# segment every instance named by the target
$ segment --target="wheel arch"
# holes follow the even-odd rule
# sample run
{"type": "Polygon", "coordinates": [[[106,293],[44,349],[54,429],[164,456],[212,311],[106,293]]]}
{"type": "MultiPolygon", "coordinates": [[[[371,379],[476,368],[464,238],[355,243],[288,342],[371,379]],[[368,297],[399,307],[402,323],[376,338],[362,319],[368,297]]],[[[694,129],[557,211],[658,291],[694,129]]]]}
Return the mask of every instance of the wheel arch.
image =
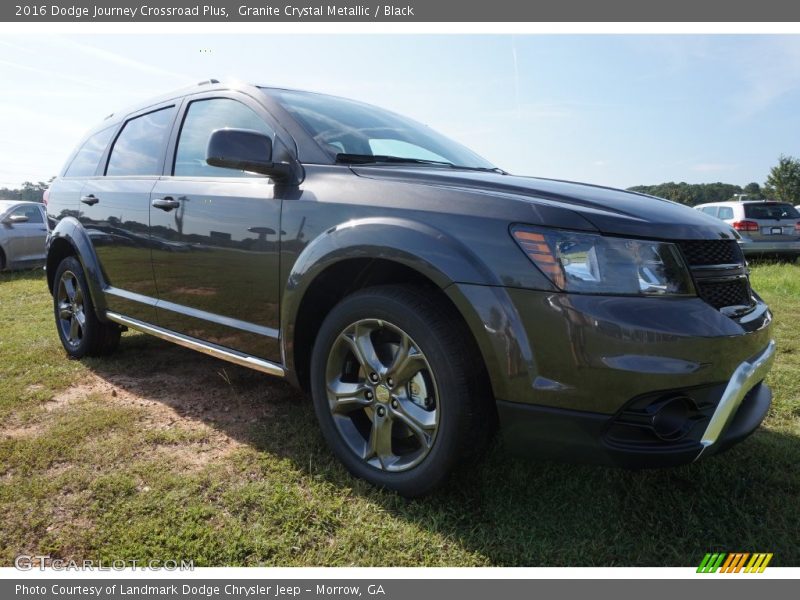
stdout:
{"type": "Polygon", "coordinates": [[[469,321],[445,291],[453,283],[461,281],[498,285],[496,278],[476,255],[462,243],[425,224],[398,219],[374,219],[352,221],[330,229],[310,243],[299,256],[288,275],[281,308],[282,320],[281,325],[284,361],[290,378],[303,389],[308,389],[308,376],[311,352],[318,329],[328,312],[345,296],[357,290],[376,285],[403,283],[426,287],[453,310],[476,344],[475,348],[487,366],[487,357],[472,325],[474,320],[469,321]]]}
{"type": "Polygon", "coordinates": [[[82,266],[90,291],[92,303],[98,316],[104,318],[105,310],[104,279],[100,265],[88,234],[79,222],[74,217],[68,217],[61,220],[49,235],[47,245],[46,270],[48,289],[53,294],[55,272],[61,262],[68,256],[75,256],[82,266]]]}

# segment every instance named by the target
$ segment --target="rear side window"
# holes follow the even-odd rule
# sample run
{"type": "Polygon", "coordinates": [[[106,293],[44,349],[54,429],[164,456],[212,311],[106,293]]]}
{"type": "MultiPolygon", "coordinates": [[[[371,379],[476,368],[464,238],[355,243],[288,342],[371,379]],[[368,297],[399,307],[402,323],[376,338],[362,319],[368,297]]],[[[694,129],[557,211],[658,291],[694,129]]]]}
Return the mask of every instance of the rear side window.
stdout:
{"type": "Polygon", "coordinates": [[[161,174],[163,153],[175,111],[175,107],[169,107],[137,117],[127,121],[115,142],[110,155],[105,175],[112,176],[149,176],[161,174]]]}
{"type": "Polygon", "coordinates": [[[734,219],[733,208],[731,207],[720,207],[719,209],[718,218],[723,220],[734,219]]]}
{"type": "Polygon", "coordinates": [[[745,205],[745,217],[751,219],[796,219],[800,218],[800,214],[791,204],[785,203],[761,203],[757,204],[749,204],[745,205]]]}
{"type": "Polygon", "coordinates": [[[74,157],[65,173],[65,177],[86,177],[94,175],[100,160],[109,142],[114,131],[114,127],[110,127],[93,135],[86,140],[74,157]]]}
{"type": "Polygon", "coordinates": [[[231,128],[252,130],[274,137],[274,131],[256,112],[238,101],[226,98],[193,101],[189,106],[181,130],[176,152],[173,175],[178,176],[205,177],[230,177],[253,176],[245,172],[208,165],[205,159],[209,137],[214,130],[225,128],[231,128]]]}

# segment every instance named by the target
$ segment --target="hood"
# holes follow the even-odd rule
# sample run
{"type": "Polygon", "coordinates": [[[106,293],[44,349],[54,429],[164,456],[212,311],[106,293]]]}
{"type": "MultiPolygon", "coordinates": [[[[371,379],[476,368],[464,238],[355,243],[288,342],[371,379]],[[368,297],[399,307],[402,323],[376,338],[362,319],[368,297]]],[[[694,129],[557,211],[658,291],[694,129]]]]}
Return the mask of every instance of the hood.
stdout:
{"type": "Polygon", "coordinates": [[[358,176],[445,188],[451,190],[492,195],[498,201],[524,202],[531,205],[531,223],[557,226],[566,219],[557,218],[550,222],[537,223],[537,215],[552,215],[559,210],[573,213],[570,217],[578,217],[588,225],[585,229],[594,229],[608,234],[670,240],[681,239],[736,239],[735,231],[724,222],[692,208],[664,199],[628,191],[587,184],[539,178],[504,175],[498,173],[465,171],[423,167],[384,167],[360,166],[351,168],[358,176]]]}

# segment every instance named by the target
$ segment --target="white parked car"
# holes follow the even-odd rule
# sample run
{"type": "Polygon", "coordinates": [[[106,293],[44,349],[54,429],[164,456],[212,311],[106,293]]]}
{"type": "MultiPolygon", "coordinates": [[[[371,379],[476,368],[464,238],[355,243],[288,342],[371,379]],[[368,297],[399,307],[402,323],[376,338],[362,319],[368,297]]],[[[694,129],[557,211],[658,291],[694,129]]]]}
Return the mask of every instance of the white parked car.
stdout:
{"type": "Polygon", "coordinates": [[[745,200],[711,203],[694,206],[697,210],[718,218],[730,224],[741,236],[740,245],[746,256],[776,256],[793,260],[800,254],[800,210],[788,203],[762,200],[750,201],[745,200]]]}

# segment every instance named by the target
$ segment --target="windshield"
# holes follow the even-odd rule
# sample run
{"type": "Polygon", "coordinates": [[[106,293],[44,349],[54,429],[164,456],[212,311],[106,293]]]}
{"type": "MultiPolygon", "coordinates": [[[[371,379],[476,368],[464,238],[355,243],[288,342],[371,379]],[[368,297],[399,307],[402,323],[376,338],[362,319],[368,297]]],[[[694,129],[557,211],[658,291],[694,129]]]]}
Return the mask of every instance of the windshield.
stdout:
{"type": "Polygon", "coordinates": [[[470,150],[423,125],[412,120],[374,106],[332,96],[307,92],[283,90],[268,90],[317,142],[340,162],[402,162],[439,163],[467,168],[494,170],[493,165],[470,150]]]}
{"type": "Polygon", "coordinates": [[[791,205],[787,203],[760,203],[756,204],[745,204],[745,217],[752,219],[780,219],[785,218],[792,219],[796,219],[800,218],[800,213],[791,205]]]}

